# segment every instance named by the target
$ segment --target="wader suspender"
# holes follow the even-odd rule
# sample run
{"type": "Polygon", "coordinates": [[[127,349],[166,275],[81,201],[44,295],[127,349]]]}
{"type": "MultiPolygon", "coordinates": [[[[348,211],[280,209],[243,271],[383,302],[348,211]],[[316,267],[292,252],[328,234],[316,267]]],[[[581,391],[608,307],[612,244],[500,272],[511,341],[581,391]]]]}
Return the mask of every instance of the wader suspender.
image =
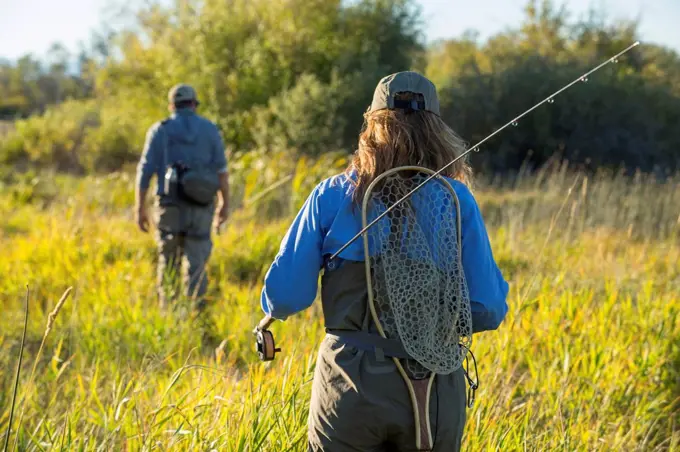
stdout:
{"type": "MultiPolygon", "coordinates": [[[[404,368],[398,357],[391,356],[407,387],[412,404],[415,423],[416,449],[421,450],[431,450],[433,446],[433,439],[429,413],[429,402],[436,373],[431,371],[429,377],[419,380],[411,379],[404,368]]],[[[372,277],[372,269],[368,235],[364,232],[363,236],[366,278],[368,289],[368,302],[372,319],[381,337],[387,339],[383,326],[380,321],[375,305],[372,277]]],[[[370,184],[364,196],[362,206],[362,224],[364,228],[368,223],[368,206],[373,190],[381,180],[400,171],[414,171],[429,174],[435,174],[431,169],[414,166],[405,166],[392,169],[380,175],[370,184]]],[[[462,244],[460,206],[458,198],[450,183],[442,177],[438,177],[438,180],[451,195],[455,203],[457,215],[456,221],[458,225],[457,230],[458,256],[459,264],[462,269],[462,244]]],[[[466,377],[470,383],[472,390],[476,389],[477,384],[473,384],[466,372],[466,377]]]]}
{"type": "Polygon", "coordinates": [[[165,193],[167,191],[167,187],[165,185],[165,173],[169,165],[168,156],[168,134],[164,127],[168,120],[166,120],[161,123],[161,129],[163,133],[163,164],[162,168],[164,168],[163,176],[163,188],[162,193],[165,193]]]}

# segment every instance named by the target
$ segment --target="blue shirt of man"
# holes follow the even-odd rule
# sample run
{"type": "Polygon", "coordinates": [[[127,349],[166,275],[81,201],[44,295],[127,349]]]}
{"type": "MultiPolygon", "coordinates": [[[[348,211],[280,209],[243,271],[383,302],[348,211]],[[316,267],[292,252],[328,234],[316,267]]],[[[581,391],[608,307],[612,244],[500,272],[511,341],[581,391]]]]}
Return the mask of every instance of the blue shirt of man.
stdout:
{"type": "Polygon", "coordinates": [[[204,167],[214,167],[218,173],[227,173],[227,165],[222,138],[215,124],[197,114],[190,108],[176,110],[167,120],[157,122],[148,130],[142,155],[138,166],[137,177],[137,183],[139,190],[148,190],[153,175],[157,175],[158,185],[157,194],[162,195],[164,186],[163,182],[165,171],[168,165],[177,162],[204,167]]]}

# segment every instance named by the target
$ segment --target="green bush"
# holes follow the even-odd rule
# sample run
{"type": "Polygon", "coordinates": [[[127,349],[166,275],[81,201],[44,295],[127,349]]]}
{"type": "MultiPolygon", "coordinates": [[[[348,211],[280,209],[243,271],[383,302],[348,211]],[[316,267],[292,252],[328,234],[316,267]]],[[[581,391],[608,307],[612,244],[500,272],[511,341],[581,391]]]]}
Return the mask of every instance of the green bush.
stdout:
{"type": "MultiPolygon", "coordinates": [[[[544,164],[557,153],[560,157],[589,169],[601,167],[639,169],[662,176],[680,167],[680,158],[677,150],[680,145],[680,57],[675,52],[643,43],[576,85],[519,121],[517,127],[510,127],[484,145],[485,152],[472,156],[476,168],[496,173],[519,169],[523,164],[535,168],[544,164]]],[[[428,56],[427,73],[440,84],[442,115],[471,145],[479,142],[497,129],[597,65],[625,49],[637,39],[637,25],[633,23],[608,23],[603,13],[595,13],[585,20],[571,20],[566,11],[555,9],[549,1],[529,1],[526,10],[526,19],[518,27],[481,42],[472,34],[434,45],[428,56]]]]}
{"type": "Polygon", "coordinates": [[[89,129],[99,124],[97,111],[92,101],[83,102],[71,101],[58,106],[48,108],[44,114],[17,121],[15,125],[15,130],[0,139],[0,155],[6,163],[14,163],[24,159],[40,167],[48,167],[63,171],[80,172],[84,170],[81,156],[86,146],[86,138],[89,129]]]}
{"type": "Polygon", "coordinates": [[[330,84],[323,84],[314,74],[304,74],[298,80],[295,86],[270,99],[266,108],[258,108],[255,115],[256,121],[253,130],[254,141],[260,147],[268,149],[294,149],[305,155],[316,155],[326,152],[335,151],[341,148],[347,121],[339,114],[339,110],[350,88],[335,78],[330,84]]]}

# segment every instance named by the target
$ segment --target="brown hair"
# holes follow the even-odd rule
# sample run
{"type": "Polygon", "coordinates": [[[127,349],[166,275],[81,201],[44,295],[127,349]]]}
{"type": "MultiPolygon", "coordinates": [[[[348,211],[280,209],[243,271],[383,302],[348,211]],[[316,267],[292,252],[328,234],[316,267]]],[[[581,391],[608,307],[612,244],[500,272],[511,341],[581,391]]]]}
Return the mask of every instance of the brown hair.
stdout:
{"type": "MultiPolygon", "coordinates": [[[[427,111],[418,111],[408,112],[399,109],[391,110],[384,109],[365,113],[364,124],[359,139],[358,148],[350,164],[346,170],[346,174],[355,173],[353,200],[357,203],[361,202],[368,187],[375,178],[387,170],[401,166],[420,166],[437,171],[463,153],[466,147],[465,142],[438,116],[427,111]]],[[[445,170],[440,174],[456,179],[468,185],[472,184],[472,170],[464,157],[445,170]]],[[[400,93],[397,97],[405,100],[419,99],[412,93],[400,93]]]]}

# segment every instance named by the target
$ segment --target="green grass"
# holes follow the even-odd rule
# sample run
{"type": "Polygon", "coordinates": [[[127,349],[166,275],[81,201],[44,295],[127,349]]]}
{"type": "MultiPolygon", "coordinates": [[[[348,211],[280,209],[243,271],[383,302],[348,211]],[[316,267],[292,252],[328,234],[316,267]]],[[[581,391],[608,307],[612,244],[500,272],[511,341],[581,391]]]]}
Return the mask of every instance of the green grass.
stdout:
{"type": "MultiPolygon", "coordinates": [[[[342,167],[344,160],[332,155],[319,162],[297,162],[283,154],[270,162],[259,156],[234,157],[234,213],[228,225],[217,238],[210,268],[211,323],[207,326],[157,309],[154,285],[155,250],[152,236],[139,233],[132,220],[133,179],[128,173],[78,179],[47,174],[7,177],[0,198],[0,308],[0,444],[7,432],[14,373],[21,339],[25,286],[31,285],[31,305],[22,375],[10,445],[17,440],[19,450],[146,450],[303,451],[305,446],[307,409],[317,346],[324,333],[319,304],[283,323],[277,322],[272,329],[283,351],[273,363],[257,362],[250,331],[262,315],[258,304],[262,278],[295,211],[318,180],[342,167]],[[37,356],[50,313],[66,288],[75,289],[56,317],[41,354],[37,356]]],[[[509,313],[500,330],[476,335],[473,346],[481,381],[474,408],[467,411],[465,450],[679,450],[680,334],[680,179],[659,185],[642,176],[629,182],[612,173],[586,177],[562,169],[524,177],[516,182],[481,183],[475,192],[488,223],[495,255],[510,282],[509,313]]]]}

